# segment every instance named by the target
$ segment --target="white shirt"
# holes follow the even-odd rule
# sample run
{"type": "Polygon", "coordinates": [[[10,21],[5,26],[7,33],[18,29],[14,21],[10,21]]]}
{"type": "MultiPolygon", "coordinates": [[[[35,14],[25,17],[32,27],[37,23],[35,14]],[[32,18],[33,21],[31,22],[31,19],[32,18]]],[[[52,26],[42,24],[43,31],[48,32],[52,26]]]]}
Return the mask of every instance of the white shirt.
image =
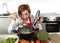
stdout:
{"type": "MultiPolygon", "coordinates": [[[[22,19],[19,17],[15,20],[12,19],[12,20],[8,28],[8,33],[12,33],[12,30],[16,30],[16,27],[18,27],[18,24],[21,23],[22,23],[22,19]]],[[[37,25],[33,27],[38,28],[40,29],[38,30],[42,30],[42,28],[41,24],[35,24],[37,25]]],[[[30,16],[32,24],[33,22],[34,24],[34,16],[30,16]]],[[[19,26],[22,27],[22,25],[19,26]]],[[[29,23],[29,20],[28,21],[29,23]]]]}

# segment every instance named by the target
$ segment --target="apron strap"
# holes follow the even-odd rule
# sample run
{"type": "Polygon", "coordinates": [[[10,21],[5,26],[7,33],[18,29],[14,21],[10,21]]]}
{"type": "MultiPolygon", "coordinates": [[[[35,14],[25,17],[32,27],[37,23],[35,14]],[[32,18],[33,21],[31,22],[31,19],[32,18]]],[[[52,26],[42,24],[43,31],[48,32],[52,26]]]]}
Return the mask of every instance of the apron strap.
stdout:
{"type": "Polygon", "coordinates": [[[33,27],[33,23],[31,21],[30,15],[29,18],[30,23],[27,24],[31,27],[33,27]]]}

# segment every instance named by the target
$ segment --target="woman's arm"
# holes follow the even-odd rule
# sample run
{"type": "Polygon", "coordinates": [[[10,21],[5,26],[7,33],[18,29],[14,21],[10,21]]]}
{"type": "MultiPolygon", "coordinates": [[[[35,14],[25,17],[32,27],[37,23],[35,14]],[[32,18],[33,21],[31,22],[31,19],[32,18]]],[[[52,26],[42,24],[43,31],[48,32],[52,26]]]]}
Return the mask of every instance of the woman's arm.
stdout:
{"type": "Polygon", "coordinates": [[[8,28],[8,33],[12,33],[12,30],[16,28],[16,20],[18,17],[17,13],[15,12],[11,14],[12,16],[12,20],[8,28]]]}
{"type": "Polygon", "coordinates": [[[42,30],[43,28],[42,23],[37,23],[35,27],[39,30],[42,30]]]}
{"type": "Polygon", "coordinates": [[[38,27],[40,31],[41,30],[43,29],[42,24],[42,23],[44,19],[42,16],[41,16],[37,22],[35,26],[37,29],[38,27]]]}
{"type": "Polygon", "coordinates": [[[36,27],[35,31],[36,30],[34,34],[37,35],[39,31],[43,29],[42,23],[43,21],[43,17],[40,17],[38,21],[36,22],[35,29],[36,27]]]}
{"type": "Polygon", "coordinates": [[[16,21],[12,19],[12,20],[8,28],[8,33],[12,33],[12,29],[13,31],[16,27],[16,21]]]}
{"type": "Polygon", "coordinates": [[[10,15],[12,15],[12,19],[16,20],[17,17],[18,19],[18,16],[16,12],[15,12],[10,15]]]}

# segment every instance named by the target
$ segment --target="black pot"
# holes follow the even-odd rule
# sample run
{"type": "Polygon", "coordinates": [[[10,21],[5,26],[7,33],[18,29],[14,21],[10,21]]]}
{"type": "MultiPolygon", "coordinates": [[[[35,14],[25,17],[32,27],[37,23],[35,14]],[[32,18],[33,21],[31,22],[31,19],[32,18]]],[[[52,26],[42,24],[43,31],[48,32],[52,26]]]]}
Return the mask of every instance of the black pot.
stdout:
{"type": "Polygon", "coordinates": [[[34,32],[38,30],[37,28],[36,30],[32,27],[25,27],[27,26],[19,28],[18,27],[18,31],[15,31],[14,29],[15,34],[16,32],[20,40],[21,39],[30,40],[35,39],[34,36],[35,38],[34,32]],[[31,33],[25,34],[22,32],[26,32],[29,31],[31,33]]]}
{"type": "Polygon", "coordinates": [[[32,27],[22,27],[18,29],[18,36],[20,39],[31,40],[32,36],[33,38],[34,32],[34,28],[32,27]],[[21,32],[28,32],[29,31],[31,33],[25,34],[21,32]]]}
{"type": "Polygon", "coordinates": [[[19,39],[31,40],[33,38],[34,34],[35,33],[31,33],[29,34],[18,34],[19,39]]]}

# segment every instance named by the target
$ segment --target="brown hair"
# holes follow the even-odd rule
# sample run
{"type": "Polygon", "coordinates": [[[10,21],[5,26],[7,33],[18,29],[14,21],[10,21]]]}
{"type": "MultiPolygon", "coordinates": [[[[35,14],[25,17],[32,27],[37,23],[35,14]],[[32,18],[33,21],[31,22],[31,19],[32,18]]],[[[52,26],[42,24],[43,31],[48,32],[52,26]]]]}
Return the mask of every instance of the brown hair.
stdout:
{"type": "Polygon", "coordinates": [[[31,13],[29,5],[25,4],[23,4],[19,6],[18,9],[18,14],[21,15],[21,14],[24,10],[28,10],[29,14],[31,13]]]}

